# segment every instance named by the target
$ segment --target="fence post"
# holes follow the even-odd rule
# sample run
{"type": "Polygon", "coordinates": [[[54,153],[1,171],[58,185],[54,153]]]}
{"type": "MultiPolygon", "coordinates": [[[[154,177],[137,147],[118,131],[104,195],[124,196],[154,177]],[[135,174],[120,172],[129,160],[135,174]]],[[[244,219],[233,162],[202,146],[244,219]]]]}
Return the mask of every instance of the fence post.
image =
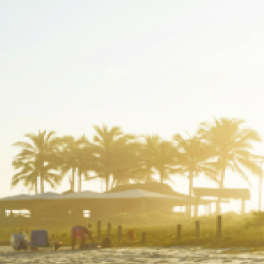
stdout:
{"type": "Polygon", "coordinates": [[[122,240],[122,226],[118,226],[118,237],[119,241],[122,240]]]}
{"type": "Polygon", "coordinates": [[[177,225],[177,242],[180,242],[181,238],[181,228],[182,226],[181,225],[177,225]]]}
{"type": "Polygon", "coordinates": [[[222,224],[222,219],[221,215],[218,215],[217,218],[217,238],[221,238],[222,224]]]}
{"type": "Polygon", "coordinates": [[[97,222],[97,238],[100,239],[101,239],[101,222],[99,219],[97,222]]]}
{"type": "Polygon", "coordinates": [[[110,239],[111,233],[111,223],[108,223],[108,236],[110,239]]]}
{"type": "Polygon", "coordinates": [[[143,231],[141,236],[142,240],[142,243],[145,243],[146,241],[146,233],[144,232],[143,231]]]}
{"type": "Polygon", "coordinates": [[[200,236],[200,223],[197,219],[197,221],[195,221],[196,236],[196,240],[199,240],[200,236]]]}

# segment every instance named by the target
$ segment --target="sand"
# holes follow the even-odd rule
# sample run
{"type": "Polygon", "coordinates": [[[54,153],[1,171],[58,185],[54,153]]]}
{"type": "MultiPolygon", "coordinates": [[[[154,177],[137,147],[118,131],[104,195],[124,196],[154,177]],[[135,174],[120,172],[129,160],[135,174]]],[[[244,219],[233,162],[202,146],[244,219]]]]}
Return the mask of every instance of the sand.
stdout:
{"type": "Polygon", "coordinates": [[[62,248],[58,251],[53,251],[50,249],[42,249],[38,251],[33,251],[15,252],[9,247],[0,247],[0,263],[54,263],[58,264],[69,263],[73,264],[96,263],[104,264],[105,263],[109,264],[120,263],[129,264],[140,263],[144,264],[148,263],[152,264],[181,263],[228,263],[244,264],[249,263],[264,263],[264,251],[260,251],[253,253],[237,253],[227,254],[225,250],[216,250],[196,248],[180,248],[176,247],[170,248],[126,248],[110,249],[88,250],[75,250],[73,251],[68,248],[62,248]]]}

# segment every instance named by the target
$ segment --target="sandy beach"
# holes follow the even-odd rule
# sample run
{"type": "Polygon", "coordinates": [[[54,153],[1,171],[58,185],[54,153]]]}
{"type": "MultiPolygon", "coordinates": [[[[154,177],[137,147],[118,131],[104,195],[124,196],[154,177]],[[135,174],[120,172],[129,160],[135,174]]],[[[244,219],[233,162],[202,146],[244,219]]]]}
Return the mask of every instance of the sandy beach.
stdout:
{"type": "Polygon", "coordinates": [[[160,264],[171,263],[235,263],[239,264],[254,263],[264,263],[264,251],[260,251],[251,253],[246,252],[244,253],[225,253],[227,250],[212,250],[197,248],[130,248],[88,250],[84,251],[78,250],[73,251],[68,248],[62,248],[58,251],[53,251],[49,249],[35,251],[15,252],[9,247],[0,247],[0,263],[54,263],[58,264],[69,263],[73,264],[96,263],[123,263],[127,264],[142,263],[158,263],[160,264]]]}

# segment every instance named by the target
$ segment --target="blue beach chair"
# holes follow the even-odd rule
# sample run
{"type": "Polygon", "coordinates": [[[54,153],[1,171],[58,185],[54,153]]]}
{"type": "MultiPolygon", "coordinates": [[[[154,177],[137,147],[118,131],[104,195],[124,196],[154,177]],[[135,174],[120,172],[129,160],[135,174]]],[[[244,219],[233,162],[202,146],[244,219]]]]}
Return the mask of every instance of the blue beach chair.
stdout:
{"type": "Polygon", "coordinates": [[[48,234],[46,230],[33,230],[31,233],[30,247],[33,249],[37,247],[45,247],[49,246],[48,239],[48,234]]]}

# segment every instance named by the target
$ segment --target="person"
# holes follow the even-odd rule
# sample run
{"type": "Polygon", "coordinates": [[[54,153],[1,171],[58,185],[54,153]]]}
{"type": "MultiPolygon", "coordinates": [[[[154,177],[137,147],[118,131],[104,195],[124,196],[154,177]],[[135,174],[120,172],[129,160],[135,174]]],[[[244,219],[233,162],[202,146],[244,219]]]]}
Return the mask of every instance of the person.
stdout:
{"type": "Polygon", "coordinates": [[[52,248],[56,251],[60,248],[61,244],[61,242],[55,241],[53,241],[53,243],[52,248]]]}
{"type": "Polygon", "coordinates": [[[92,233],[90,229],[91,225],[88,225],[88,230],[86,227],[82,226],[74,226],[71,231],[72,243],[72,250],[74,250],[75,242],[76,244],[76,239],[79,238],[81,239],[81,243],[80,248],[82,248],[82,247],[85,243],[86,236],[87,236],[93,241],[91,242],[95,242],[95,241],[92,236],[92,233]]]}
{"type": "Polygon", "coordinates": [[[129,229],[127,233],[129,240],[131,241],[135,239],[135,234],[133,229],[129,229]]]}

